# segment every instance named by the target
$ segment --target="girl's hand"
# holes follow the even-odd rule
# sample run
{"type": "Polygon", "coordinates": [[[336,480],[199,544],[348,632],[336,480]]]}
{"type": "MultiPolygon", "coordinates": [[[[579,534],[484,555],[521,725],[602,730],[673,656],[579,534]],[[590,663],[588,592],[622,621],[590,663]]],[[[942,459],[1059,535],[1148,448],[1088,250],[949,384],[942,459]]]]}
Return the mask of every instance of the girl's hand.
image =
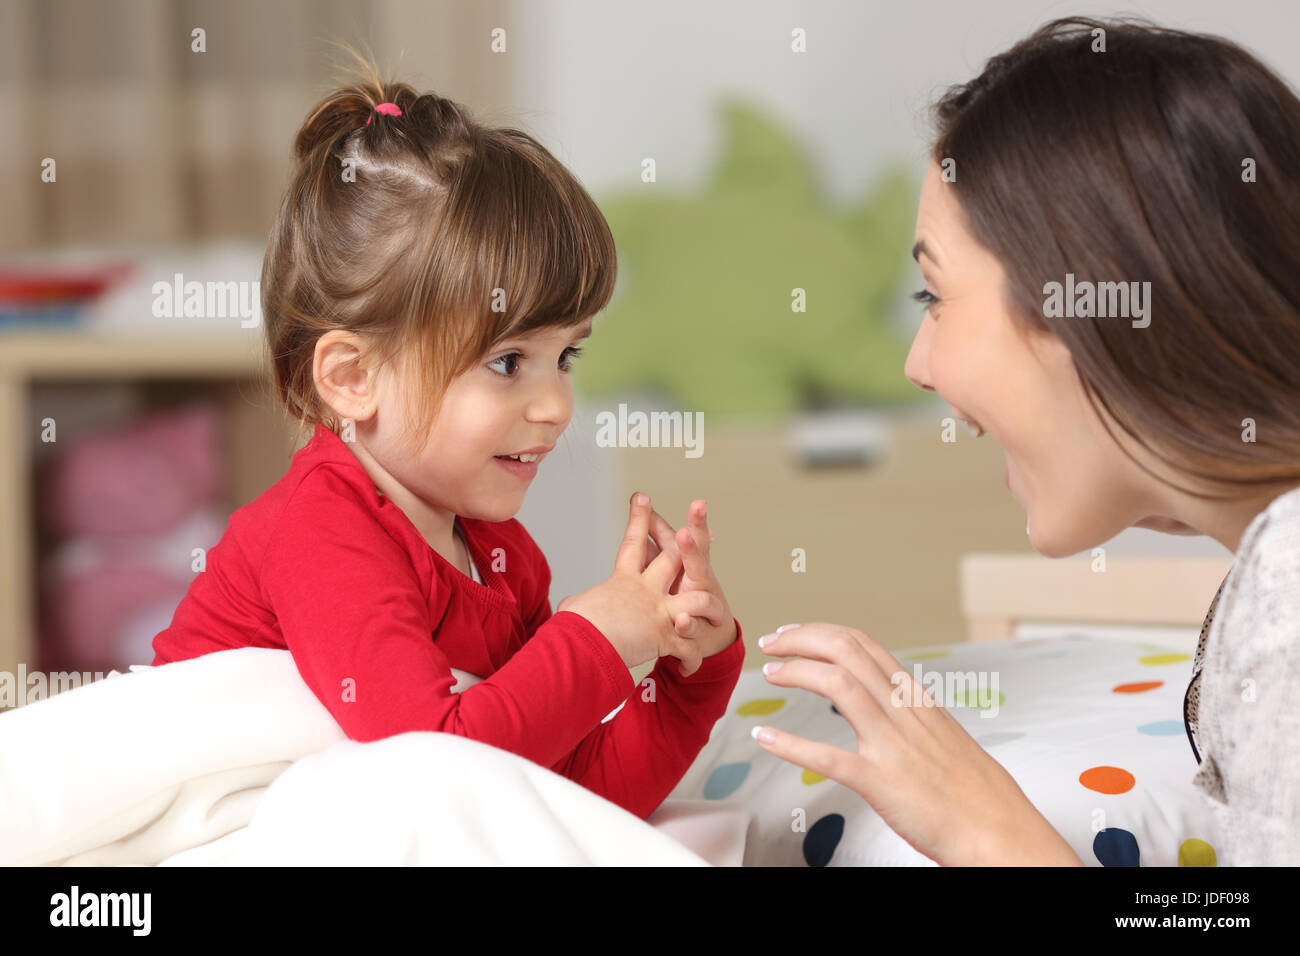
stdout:
{"type": "Polygon", "coordinates": [[[580,594],[564,598],[557,607],[557,612],[569,611],[583,616],[605,636],[630,669],[660,656],[675,656],[682,662],[682,673],[687,676],[699,668],[702,654],[697,642],[676,635],[667,602],[670,586],[681,570],[681,555],[674,549],[665,550],[647,565],[644,561],[650,526],[650,506],[648,498],[641,504],[633,494],[628,525],[617,555],[614,570],[608,579],[580,594]]]}
{"type": "Polygon", "coordinates": [[[779,731],[770,743],[755,733],[761,745],[782,759],[836,781],[860,794],[891,828],[919,852],[943,865],[1081,865],[1079,858],[1026,797],[1009,773],[982,749],[945,708],[938,706],[885,649],[859,630],[820,622],[787,626],[760,639],[763,651],[774,656],[805,658],[777,664],[767,680],[777,686],[803,688],[831,700],[858,736],[856,753],[779,731]]]}
{"type": "Polygon", "coordinates": [[[682,569],[671,589],[668,604],[676,633],[681,637],[696,640],[705,658],[727,649],[737,637],[737,628],[726,598],[711,566],[709,551],[714,536],[707,524],[706,501],[693,501],[688,513],[688,526],[675,532],[657,512],[651,512],[651,533],[653,541],[657,543],[656,553],[671,553],[680,555],[682,569]]]}

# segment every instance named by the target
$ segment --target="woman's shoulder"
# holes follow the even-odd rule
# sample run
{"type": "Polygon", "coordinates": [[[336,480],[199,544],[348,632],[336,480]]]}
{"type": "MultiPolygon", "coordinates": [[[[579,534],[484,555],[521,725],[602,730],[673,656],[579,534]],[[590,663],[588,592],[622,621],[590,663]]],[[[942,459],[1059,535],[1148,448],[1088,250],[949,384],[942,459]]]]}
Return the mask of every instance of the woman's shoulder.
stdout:
{"type": "Polygon", "coordinates": [[[1295,640],[1300,631],[1300,488],[1295,488],[1277,497],[1252,520],[1243,534],[1216,616],[1224,619],[1225,632],[1238,642],[1249,642],[1263,651],[1300,655],[1300,643],[1295,640]],[[1278,646],[1266,647],[1271,642],[1278,646]]]}
{"type": "Polygon", "coordinates": [[[1276,499],[1248,525],[1219,598],[1200,679],[1198,724],[1205,757],[1195,781],[1215,803],[1231,865],[1300,860],[1300,720],[1300,699],[1294,692],[1300,681],[1300,491],[1293,490],[1276,499]]]}

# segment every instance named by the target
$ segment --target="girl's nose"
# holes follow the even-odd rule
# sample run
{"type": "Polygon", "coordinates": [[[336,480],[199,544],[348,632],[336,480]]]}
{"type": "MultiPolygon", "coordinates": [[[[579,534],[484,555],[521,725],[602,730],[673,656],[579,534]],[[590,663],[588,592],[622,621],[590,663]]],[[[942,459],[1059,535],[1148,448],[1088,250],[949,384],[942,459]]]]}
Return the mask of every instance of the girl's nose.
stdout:
{"type": "Polygon", "coordinates": [[[564,380],[558,379],[540,386],[530,403],[528,417],[531,421],[565,423],[571,415],[573,403],[571,388],[564,380]]]}

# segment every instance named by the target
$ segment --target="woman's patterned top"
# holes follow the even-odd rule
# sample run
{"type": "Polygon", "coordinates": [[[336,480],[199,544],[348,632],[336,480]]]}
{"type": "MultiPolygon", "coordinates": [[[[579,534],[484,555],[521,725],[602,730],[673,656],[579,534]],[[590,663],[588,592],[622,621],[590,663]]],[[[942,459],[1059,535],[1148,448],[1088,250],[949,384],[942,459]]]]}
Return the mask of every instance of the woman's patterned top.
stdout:
{"type": "Polygon", "coordinates": [[[1219,863],[1227,865],[1300,865],[1300,487],[1276,498],[1246,526],[1234,561],[1206,614],[1193,665],[1193,676],[1184,698],[1184,718],[1190,744],[1200,766],[1192,782],[1206,794],[1220,826],[1219,863]]]}

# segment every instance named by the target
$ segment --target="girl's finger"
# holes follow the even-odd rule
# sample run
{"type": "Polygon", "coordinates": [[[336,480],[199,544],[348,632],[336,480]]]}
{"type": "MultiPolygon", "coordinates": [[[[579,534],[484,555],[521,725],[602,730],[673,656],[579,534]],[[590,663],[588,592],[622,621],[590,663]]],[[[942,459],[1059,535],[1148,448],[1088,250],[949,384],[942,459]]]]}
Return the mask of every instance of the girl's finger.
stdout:
{"type": "Polygon", "coordinates": [[[681,554],[674,548],[670,550],[663,550],[640,572],[659,595],[668,596],[671,587],[682,570],[681,554]]]}
{"type": "Polygon", "coordinates": [[[698,500],[693,502],[688,512],[688,521],[687,525],[694,533],[694,537],[706,561],[709,555],[709,547],[714,538],[713,531],[708,527],[706,510],[707,504],[705,500],[698,500]]]}
{"type": "Polygon", "coordinates": [[[634,493],[630,502],[630,515],[625,534],[616,556],[615,569],[639,574],[646,566],[646,543],[650,521],[650,501],[647,495],[634,493]]]}
{"type": "Polygon", "coordinates": [[[722,602],[714,593],[701,590],[693,590],[677,595],[672,595],[666,600],[669,610],[675,618],[683,614],[705,619],[713,626],[721,626],[730,620],[725,614],[722,602]]]}
{"type": "Polygon", "coordinates": [[[715,580],[707,554],[699,545],[698,532],[688,528],[682,528],[676,534],[675,543],[681,553],[686,574],[698,585],[712,585],[715,580]]]}
{"type": "Polygon", "coordinates": [[[683,612],[674,616],[674,624],[675,630],[678,636],[686,639],[697,639],[700,628],[700,619],[683,612]]]}
{"type": "MultiPolygon", "coordinates": [[[[655,545],[655,554],[678,548],[675,531],[667,521],[656,511],[652,509],[649,518],[649,531],[650,539],[655,545]]],[[[655,556],[648,554],[647,563],[655,556]]]]}
{"type": "Polygon", "coordinates": [[[698,643],[693,640],[675,637],[672,641],[673,650],[672,655],[680,661],[682,676],[689,676],[700,668],[702,660],[702,652],[698,643]]]}

